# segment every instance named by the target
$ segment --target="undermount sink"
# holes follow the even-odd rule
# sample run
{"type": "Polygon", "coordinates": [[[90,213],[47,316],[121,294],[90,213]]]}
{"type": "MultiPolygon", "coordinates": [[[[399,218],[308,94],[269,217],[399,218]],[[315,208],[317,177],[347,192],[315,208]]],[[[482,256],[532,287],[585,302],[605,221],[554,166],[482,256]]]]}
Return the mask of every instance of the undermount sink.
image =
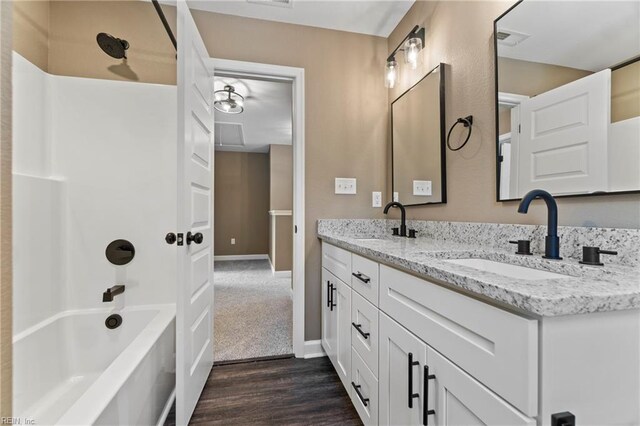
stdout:
{"type": "Polygon", "coordinates": [[[538,280],[549,279],[568,278],[569,276],[552,272],[516,265],[500,262],[484,259],[470,258],[464,259],[452,259],[444,260],[445,262],[464,266],[486,272],[490,272],[496,274],[516,279],[529,280],[538,280]]]}
{"type": "Polygon", "coordinates": [[[382,241],[383,240],[382,238],[368,237],[365,237],[361,238],[355,238],[357,241],[366,242],[382,241]]]}

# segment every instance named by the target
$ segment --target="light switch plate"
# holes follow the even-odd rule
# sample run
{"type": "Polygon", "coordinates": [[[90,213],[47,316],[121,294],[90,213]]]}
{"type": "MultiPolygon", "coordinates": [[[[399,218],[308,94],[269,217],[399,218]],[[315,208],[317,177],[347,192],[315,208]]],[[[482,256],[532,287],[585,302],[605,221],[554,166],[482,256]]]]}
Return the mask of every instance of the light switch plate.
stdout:
{"type": "Polygon", "coordinates": [[[382,207],[382,193],[380,192],[374,192],[376,191],[372,192],[372,207],[382,207]]]}
{"type": "Polygon", "coordinates": [[[356,186],[356,178],[335,178],[335,194],[345,194],[352,195],[357,193],[356,186]]]}
{"type": "Polygon", "coordinates": [[[413,183],[413,196],[432,196],[432,181],[428,181],[414,180],[413,183]]]}

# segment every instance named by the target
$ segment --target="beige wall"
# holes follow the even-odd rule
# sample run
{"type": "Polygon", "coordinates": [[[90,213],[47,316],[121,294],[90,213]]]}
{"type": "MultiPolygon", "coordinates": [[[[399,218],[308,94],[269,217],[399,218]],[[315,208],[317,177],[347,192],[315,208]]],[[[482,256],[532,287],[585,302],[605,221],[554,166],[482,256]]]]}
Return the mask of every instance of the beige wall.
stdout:
{"type": "Polygon", "coordinates": [[[214,230],[215,234],[214,255],[234,255],[267,254],[269,249],[269,167],[268,154],[239,152],[233,152],[215,151],[215,195],[214,230]],[[231,238],[236,238],[236,245],[231,244],[231,238]]]}
{"type": "Polygon", "coordinates": [[[612,72],[612,85],[611,89],[612,101],[611,110],[612,122],[622,121],[630,118],[640,116],[640,60],[634,63],[612,72]]]}
{"type": "Polygon", "coordinates": [[[12,412],[12,230],[12,195],[11,191],[12,185],[12,148],[11,117],[12,106],[11,102],[12,92],[11,78],[12,38],[12,6],[10,2],[0,0],[0,417],[10,417],[12,412]]]}
{"type": "MultiPolygon", "coordinates": [[[[116,80],[141,81],[151,83],[176,84],[176,53],[151,3],[139,1],[29,1],[23,0],[15,3],[15,50],[40,68],[53,74],[116,80]],[[126,65],[106,55],[96,44],[96,35],[100,32],[105,32],[126,40],[130,43],[126,65]]],[[[170,25],[176,34],[176,8],[163,5],[163,9],[170,25]]]]}
{"type": "MultiPolygon", "coordinates": [[[[405,66],[402,73],[405,79],[398,87],[390,91],[390,100],[394,98],[439,62],[447,63],[446,88],[446,115],[447,129],[458,117],[474,114],[473,134],[468,145],[459,152],[447,151],[448,204],[410,208],[407,213],[410,218],[438,220],[538,224],[546,224],[546,210],[543,203],[534,203],[526,216],[518,214],[516,202],[496,202],[495,161],[495,110],[493,48],[493,20],[511,6],[513,2],[468,1],[431,3],[418,1],[410,10],[389,38],[389,49],[395,47],[399,41],[416,23],[427,27],[426,46],[422,71],[407,72],[405,66]]],[[[640,228],[640,194],[581,198],[559,199],[559,220],[562,225],[590,225],[640,228]]]]}
{"type": "Polygon", "coordinates": [[[292,145],[271,145],[269,153],[270,171],[270,210],[292,210],[293,206],[293,168],[292,145]]]}
{"type": "MultiPolygon", "coordinates": [[[[271,145],[269,153],[270,185],[270,210],[293,210],[293,153],[291,145],[271,145]]],[[[272,227],[270,234],[269,255],[275,271],[291,271],[293,260],[293,229],[292,216],[272,216],[272,227]]]]}
{"type": "Polygon", "coordinates": [[[305,69],[306,123],[305,143],[306,193],[306,227],[305,340],[320,339],[321,261],[320,243],[316,235],[316,221],[320,218],[351,217],[382,217],[382,210],[370,208],[371,191],[384,191],[387,176],[385,167],[388,125],[387,91],[384,86],[382,70],[387,53],[386,39],[378,37],[195,11],[194,17],[211,55],[221,58],[300,67],[305,69]],[[356,177],[358,181],[358,196],[335,196],[334,192],[334,177],[356,177]]]}
{"type": "Polygon", "coordinates": [[[33,1],[14,1],[13,16],[13,49],[20,53],[21,55],[47,73],[49,67],[49,38],[50,28],[49,24],[50,18],[50,1],[45,1],[35,0],[33,1]]]}

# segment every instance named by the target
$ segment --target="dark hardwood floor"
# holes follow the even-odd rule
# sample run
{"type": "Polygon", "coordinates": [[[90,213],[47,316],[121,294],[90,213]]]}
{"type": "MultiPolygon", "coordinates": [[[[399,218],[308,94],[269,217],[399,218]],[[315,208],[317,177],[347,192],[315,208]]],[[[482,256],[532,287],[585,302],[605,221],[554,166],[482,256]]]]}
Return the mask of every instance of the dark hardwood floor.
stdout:
{"type": "MultiPolygon", "coordinates": [[[[192,425],[352,425],[362,424],[338,376],[327,357],[306,360],[293,358],[214,366],[191,420],[192,425]]],[[[171,412],[165,425],[174,425],[174,416],[171,412]]]]}

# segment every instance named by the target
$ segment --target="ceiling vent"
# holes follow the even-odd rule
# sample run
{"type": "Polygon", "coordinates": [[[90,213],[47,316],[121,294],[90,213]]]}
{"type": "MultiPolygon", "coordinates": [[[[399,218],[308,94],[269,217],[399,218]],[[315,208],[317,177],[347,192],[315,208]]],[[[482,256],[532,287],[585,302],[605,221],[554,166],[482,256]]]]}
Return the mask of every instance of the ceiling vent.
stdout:
{"type": "Polygon", "coordinates": [[[214,142],[216,147],[235,147],[239,148],[244,147],[245,143],[243,129],[243,125],[239,123],[231,123],[215,122],[214,133],[214,142]]]}
{"type": "Polygon", "coordinates": [[[519,44],[531,36],[524,33],[519,33],[519,32],[502,28],[497,31],[496,35],[498,44],[512,47],[519,44]]]}
{"type": "Polygon", "coordinates": [[[265,5],[291,8],[293,5],[293,0],[247,0],[248,3],[251,3],[265,5]]]}

